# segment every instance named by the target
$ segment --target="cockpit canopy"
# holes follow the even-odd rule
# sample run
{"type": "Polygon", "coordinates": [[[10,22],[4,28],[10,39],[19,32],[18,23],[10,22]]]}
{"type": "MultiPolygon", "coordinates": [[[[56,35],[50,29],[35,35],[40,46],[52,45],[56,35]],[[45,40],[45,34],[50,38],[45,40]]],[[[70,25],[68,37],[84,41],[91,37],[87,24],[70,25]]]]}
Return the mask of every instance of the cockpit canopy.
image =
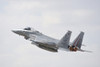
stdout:
{"type": "Polygon", "coordinates": [[[25,27],[27,28],[24,28],[24,30],[29,31],[36,32],[37,34],[41,34],[41,33],[33,28],[29,27],[25,27]]]}
{"type": "Polygon", "coordinates": [[[31,28],[29,27],[25,28],[23,29],[25,30],[31,30],[31,28]]]}

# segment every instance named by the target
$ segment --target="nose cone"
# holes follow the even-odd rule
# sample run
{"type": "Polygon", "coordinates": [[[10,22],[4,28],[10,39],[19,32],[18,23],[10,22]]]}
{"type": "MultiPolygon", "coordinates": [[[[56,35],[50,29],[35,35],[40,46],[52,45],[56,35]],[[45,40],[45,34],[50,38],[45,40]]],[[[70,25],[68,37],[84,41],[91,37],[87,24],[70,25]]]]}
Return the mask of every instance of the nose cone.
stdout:
{"type": "Polygon", "coordinates": [[[11,31],[17,34],[17,31],[13,30],[11,31]]]}
{"type": "Polygon", "coordinates": [[[19,30],[12,30],[12,32],[17,33],[15,34],[23,35],[23,31],[19,30]]]}

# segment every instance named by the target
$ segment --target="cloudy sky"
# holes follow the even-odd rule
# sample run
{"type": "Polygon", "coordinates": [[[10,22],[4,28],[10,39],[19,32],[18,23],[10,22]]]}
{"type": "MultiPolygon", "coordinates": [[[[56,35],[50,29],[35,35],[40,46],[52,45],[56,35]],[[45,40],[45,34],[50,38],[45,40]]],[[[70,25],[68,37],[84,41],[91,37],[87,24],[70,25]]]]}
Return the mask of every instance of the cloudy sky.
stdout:
{"type": "Polygon", "coordinates": [[[100,0],[0,0],[0,31],[1,29],[0,36],[0,67],[100,67],[100,40],[100,0]],[[71,30],[73,32],[71,37],[71,41],[73,41],[76,36],[81,32],[79,31],[84,31],[85,33],[83,44],[87,45],[86,46],[85,48],[83,45],[82,49],[92,51],[92,53],[87,53],[79,52],[73,53],[75,52],[69,53],[71,52],[59,51],[58,53],[54,53],[43,50],[31,44],[31,42],[26,40],[22,37],[20,37],[17,35],[11,32],[11,30],[16,29],[24,28],[25,27],[32,27],[37,30],[38,30],[44,34],[53,37],[57,39],[59,39],[69,30],[71,30]]]}

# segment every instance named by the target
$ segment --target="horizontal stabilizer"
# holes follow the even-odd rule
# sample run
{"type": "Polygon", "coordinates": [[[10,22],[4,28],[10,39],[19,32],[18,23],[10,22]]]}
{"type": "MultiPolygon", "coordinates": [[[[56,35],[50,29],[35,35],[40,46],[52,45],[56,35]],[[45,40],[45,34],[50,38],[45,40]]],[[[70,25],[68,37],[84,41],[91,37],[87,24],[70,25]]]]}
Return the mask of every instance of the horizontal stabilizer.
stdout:
{"type": "Polygon", "coordinates": [[[92,51],[84,50],[80,50],[82,49],[79,50],[77,51],[86,52],[92,53],[92,51]]]}

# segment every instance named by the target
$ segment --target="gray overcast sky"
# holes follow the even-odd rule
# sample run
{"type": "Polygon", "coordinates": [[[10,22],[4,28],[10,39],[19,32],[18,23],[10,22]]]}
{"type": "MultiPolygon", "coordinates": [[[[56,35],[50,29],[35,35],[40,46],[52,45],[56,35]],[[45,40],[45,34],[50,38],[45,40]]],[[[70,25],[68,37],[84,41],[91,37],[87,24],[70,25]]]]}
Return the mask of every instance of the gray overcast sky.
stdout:
{"type": "Polygon", "coordinates": [[[47,0],[49,1],[45,0],[0,0],[0,31],[1,29],[0,36],[0,67],[100,67],[100,40],[100,0],[47,0]],[[93,53],[85,53],[79,52],[73,53],[62,51],[57,52],[59,53],[54,53],[43,50],[33,45],[32,46],[30,41],[26,41],[23,37],[19,37],[19,36],[11,32],[12,29],[17,29],[27,27],[29,26],[32,27],[49,36],[59,39],[69,30],[70,30],[74,33],[72,33],[71,41],[73,41],[76,36],[81,32],[79,31],[84,31],[85,33],[84,39],[83,43],[87,46],[86,47],[82,47],[82,49],[87,50],[93,51],[93,53]]]}

